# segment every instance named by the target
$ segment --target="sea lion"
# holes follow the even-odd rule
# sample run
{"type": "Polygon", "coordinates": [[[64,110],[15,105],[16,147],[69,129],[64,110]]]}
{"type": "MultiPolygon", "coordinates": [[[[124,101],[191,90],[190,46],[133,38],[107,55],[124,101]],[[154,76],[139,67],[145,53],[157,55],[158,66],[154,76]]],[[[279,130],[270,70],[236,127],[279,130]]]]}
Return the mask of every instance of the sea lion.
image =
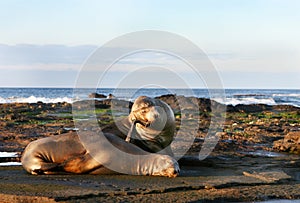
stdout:
{"type": "Polygon", "coordinates": [[[117,121],[114,123],[103,128],[102,131],[114,134],[137,146],[146,151],[153,153],[159,153],[164,154],[173,155],[169,146],[173,140],[175,133],[175,121],[174,114],[172,110],[169,105],[164,102],[160,100],[144,96],[141,96],[137,98],[132,106],[129,116],[117,121]]]}
{"type": "MultiPolygon", "coordinates": [[[[21,160],[23,166],[26,171],[34,175],[43,174],[56,174],[62,172],[66,172],[80,174],[86,173],[93,174],[111,174],[116,172],[112,171],[104,166],[107,163],[113,161],[111,152],[104,147],[103,149],[99,149],[100,154],[103,158],[101,163],[97,162],[83,146],[76,132],[73,132],[40,139],[32,142],[28,145],[23,153],[21,160]]],[[[120,165],[120,170],[130,171],[130,175],[148,175],[159,176],[176,177],[179,172],[179,167],[177,161],[168,155],[154,154],[155,153],[149,154],[138,147],[121,139],[113,134],[105,133],[104,136],[117,148],[127,153],[139,155],[148,155],[133,164],[120,165]]]]}
{"type": "MultiPolygon", "coordinates": [[[[129,116],[117,122],[112,126],[103,129],[104,135],[113,145],[127,153],[138,155],[145,155],[149,152],[159,152],[162,154],[156,154],[152,153],[144,158],[134,163],[117,166],[121,169],[125,169],[133,175],[154,175],[172,177],[178,176],[179,168],[177,161],[171,157],[172,153],[169,146],[173,139],[175,131],[175,122],[174,115],[170,107],[162,101],[143,96],[137,98],[133,105],[129,116]],[[109,131],[115,131],[110,134],[109,131]]],[[[51,174],[61,172],[100,174],[115,173],[104,166],[106,162],[112,162],[113,156],[107,147],[99,148],[99,153],[102,158],[100,163],[94,159],[82,144],[76,132],[45,138],[34,141],[28,145],[23,153],[21,161],[25,170],[32,174],[51,174]]]]}

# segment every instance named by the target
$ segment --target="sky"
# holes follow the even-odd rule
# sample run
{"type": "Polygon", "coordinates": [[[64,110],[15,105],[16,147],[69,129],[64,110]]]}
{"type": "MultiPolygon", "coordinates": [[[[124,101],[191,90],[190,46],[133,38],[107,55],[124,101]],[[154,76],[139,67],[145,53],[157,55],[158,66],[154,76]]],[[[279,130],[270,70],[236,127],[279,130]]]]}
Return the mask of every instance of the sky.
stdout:
{"type": "MultiPolygon", "coordinates": [[[[296,0],[190,0],[186,1],[174,0],[114,0],[110,1],[92,0],[0,0],[0,87],[74,87],[85,63],[89,60],[90,56],[107,43],[122,35],[137,31],[150,30],[166,31],[184,37],[200,48],[207,56],[219,76],[224,88],[268,88],[299,89],[300,85],[300,1],[296,0]]],[[[205,78],[197,79],[192,71],[170,56],[143,53],[131,56],[119,61],[107,74],[102,87],[114,87],[118,84],[127,85],[119,81],[127,75],[131,73],[131,81],[136,77],[141,77],[132,71],[139,67],[143,70],[153,70],[149,77],[159,76],[153,83],[168,77],[168,71],[160,74],[161,69],[153,67],[159,60],[159,67],[163,66],[164,60],[172,73],[180,76],[192,87],[201,88],[205,87],[205,78]]],[[[183,87],[180,83],[176,84],[177,77],[171,84],[175,87],[183,87]]],[[[102,69],[95,73],[101,78],[102,69]]]]}

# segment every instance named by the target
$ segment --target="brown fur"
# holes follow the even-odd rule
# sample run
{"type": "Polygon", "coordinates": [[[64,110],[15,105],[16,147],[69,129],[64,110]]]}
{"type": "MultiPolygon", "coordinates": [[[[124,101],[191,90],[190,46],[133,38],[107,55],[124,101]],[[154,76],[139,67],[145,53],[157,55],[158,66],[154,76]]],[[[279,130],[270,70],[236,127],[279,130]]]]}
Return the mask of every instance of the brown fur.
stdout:
{"type": "Polygon", "coordinates": [[[103,128],[103,132],[111,133],[116,135],[123,139],[127,137],[129,130],[132,125],[134,120],[139,121],[136,125],[135,134],[130,142],[138,146],[144,150],[153,153],[158,153],[164,154],[173,155],[171,151],[169,146],[173,140],[175,132],[175,121],[174,114],[171,108],[164,102],[160,100],[151,98],[144,96],[139,96],[135,101],[133,105],[130,113],[128,117],[122,119],[110,125],[103,128]]]}
{"type": "MultiPolygon", "coordinates": [[[[173,138],[175,127],[173,114],[169,107],[164,103],[158,100],[151,99],[147,97],[139,97],[132,107],[132,111],[128,117],[103,130],[107,140],[117,148],[123,152],[135,155],[147,155],[135,162],[131,163],[123,163],[118,166],[119,163],[115,163],[119,169],[125,169],[133,175],[155,175],[173,177],[177,176],[179,169],[177,161],[168,155],[156,154],[150,154],[145,151],[153,152],[157,152],[165,149],[171,142],[173,138]],[[137,125],[135,138],[131,143],[125,142],[126,134],[132,124],[133,118],[142,122],[137,125]],[[150,128],[162,114],[161,110],[166,111],[167,119],[160,130],[150,128]],[[108,133],[113,130],[115,134],[108,133]],[[146,127],[147,123],[150,126],[146,127]],[[114,129],[118,127],[118,130],[114,129]]],[[[112,162],[114,155],[109,149],[109,147],[99,146],[99,154],[97,158],[101,160],[101,163],[95,160],[82,144],[76,132],[40,139],[32,142],[28,145],[23,153],[21,161],[23,166],[26,171],[32,174],[53,174],[63,172],[67,172],[79,174],[85,173],[96,174],[110,174],[115,172],[105,167],[106,164],[112,162]]],[[[83,136],[90,136],[88,134],[83,136]]]]}

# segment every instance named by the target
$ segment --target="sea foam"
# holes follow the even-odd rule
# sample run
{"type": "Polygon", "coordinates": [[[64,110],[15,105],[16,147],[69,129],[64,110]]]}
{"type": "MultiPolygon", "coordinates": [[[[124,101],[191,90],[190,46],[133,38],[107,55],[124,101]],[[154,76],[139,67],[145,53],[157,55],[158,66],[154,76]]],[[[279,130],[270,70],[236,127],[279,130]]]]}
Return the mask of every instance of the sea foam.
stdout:
{"type": "Polygon", "coordinates": [[[75,99],[67,97],[50,98],[44,97],[39,97],[31,96],[29,97],[14,97],[4,98],[0,97],[0,103],[35,103],[39,102],[48,103],[57,103],[61,102],[73,103],[75,99]]]}
{"type": "Polygon", "coordinates": [[[256,104],[277,105],[275,104],[277,104],[273,98],[261,98],[248,97],[244,98],[226,98],[224,103],[223,99],[221,102],[221,99],[213,99],[216,101],[220,103],[226,104],[227,105],[231,105],[235,106],[241,104],[245,105],[256,104]]]}

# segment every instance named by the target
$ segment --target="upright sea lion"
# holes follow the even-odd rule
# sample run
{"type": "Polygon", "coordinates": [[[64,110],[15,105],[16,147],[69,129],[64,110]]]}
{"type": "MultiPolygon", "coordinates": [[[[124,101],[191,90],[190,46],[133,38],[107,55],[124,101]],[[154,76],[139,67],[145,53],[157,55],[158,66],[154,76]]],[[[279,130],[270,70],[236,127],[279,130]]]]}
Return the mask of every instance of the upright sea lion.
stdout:
{"type": "Polygon", "coordinates": [[[167,154],[172,155],[172,153],[169,146],[173,140],[175,133],[175,121],[174,114],[171,108],[164,102],[158,99],[154,99],[149,97],[143,96],[139,96],[135,101],[130,112],[129,116],[117,121],[111,125],[107,126],[103,128],[103,132],[106,132],[114,134],[129,142],[133,143],[142,149],[149,152],[155,153],[159,152],[163,154],[167,154]]]}
{"type": "MultiPolygon", "coordinates": [[[[128,164],[116,164],[120,170],[130,171],[131,175],[154,175],[172,177],[178,176],[179,168],[177,161],[168,155],[149,153],[147,152],[161,152],[167,154],[172,154],[168,147],[171,142],[172,142],[175,130],[175,121],[173,113],[170,107],[165,103],[159,100],[152,99],[148,97],[143,96],[136,99],[133,105],[131,112],[128,117],[115,123],[115,127],[111,126],[103,129],[104,135],[108,140],[112,144],[117,148],[127,153],[135,155],[148,155],[138,161],[128,164]],[[110,134],[109,131],[115,131],[110,134]]],[[[101,163],[95,160],[81,142],[76,132],[45,138],[34,141],[28,145],[23,153],[21,161],[25,170],[32,174],[51,174],[61,172],[101,174],[114,173],[110,169],[106,168],[105,164],[114,161],[112,152],[107,147],[103,146],[99,148],[99,155],[101,158],[101,163]]]]}

